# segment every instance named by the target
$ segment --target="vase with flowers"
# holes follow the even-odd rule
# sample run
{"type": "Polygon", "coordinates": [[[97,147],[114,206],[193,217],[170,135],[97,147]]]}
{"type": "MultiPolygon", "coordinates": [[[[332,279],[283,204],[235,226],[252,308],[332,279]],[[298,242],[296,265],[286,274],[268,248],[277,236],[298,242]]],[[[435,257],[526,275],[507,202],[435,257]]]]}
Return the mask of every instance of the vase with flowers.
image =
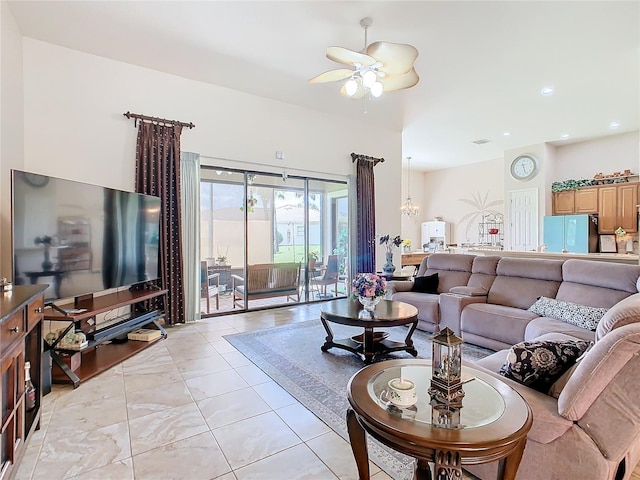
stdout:
{"type": "Polygon", "coordinates": [[[385,245],[386,251],[386,262],[382,267],[384,274],[388,275],[392,275],[396,268],[393,263],[393,247],[399,247],[402,245],[403,241],[399,235],[392,237],[388,234],[387,235],[381,236],[379,242],[380,245],[385,245]]]}
{"type": "Polygon", "coordinates": [[[352,290],[351,297],[354,299],[358,299],[366,311],[373,311],[378,302],[383,299],[387,292],[386,280],[382,277],[373,273],[359,273],[352,282],[352,290]]]}

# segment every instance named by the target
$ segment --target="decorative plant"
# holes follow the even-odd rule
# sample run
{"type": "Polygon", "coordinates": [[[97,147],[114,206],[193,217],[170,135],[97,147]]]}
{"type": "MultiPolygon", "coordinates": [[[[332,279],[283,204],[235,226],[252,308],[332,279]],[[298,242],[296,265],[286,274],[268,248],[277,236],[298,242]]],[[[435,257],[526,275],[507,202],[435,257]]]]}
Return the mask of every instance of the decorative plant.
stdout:
{"type": "Polygon", "coordinates": [[[216,261],[219,263],[223,263],[227,262],[228,258],[228,251],[229,247],[226,247],[224,255],[220,253],[220,251],[218,247],[217,246],[217,250],[218,256],[217,254],[216,261]]]}
{"type": "Polygon", "coordinates": [[[577,179],[579,180],[567,179],[569,180],[553,182],[551,188],[552,192],[557,192],[567,190],[575,190],[584,187],[593,185],[594,181],[591,179],[577,179]]]}
{"type": "Polygon", "coordinates": [[[402,243],[402,247],[403,246],[405,250],[410,250],[412,246],[412,241],[409,239],[404,239],[402,243]]]}
{"type": "Polygon", "coordinates": [[[356,299],[359,297],[365,297],[372,298],[385,296],[387,292],[386,280],[382,277],[373,273],[359,273],[352,282],[352,289],[351,298],[356,299]]]}
{"type": "Polygon", "coordinates": [[[387,253],[392,253],[394,247],[398,247],[402,245],[403,241],[399,235],[395,236],[392,239],[388,233],[387,235],[381,236],[379,240],[379,245],[385,245],[387,253]]]}
{"type": "MultiPolygon", "coordinates": [[[[247,211],[248,213],[252,213],[254,212],[254,208],[257,204],[259,199],[255,196],[254,196],[253,192],[249,192],[249,193],[246,200],[247,211]]],[[[241,212],[242,211],[244,210],[244,206],[240,207],[241,212]]]]}

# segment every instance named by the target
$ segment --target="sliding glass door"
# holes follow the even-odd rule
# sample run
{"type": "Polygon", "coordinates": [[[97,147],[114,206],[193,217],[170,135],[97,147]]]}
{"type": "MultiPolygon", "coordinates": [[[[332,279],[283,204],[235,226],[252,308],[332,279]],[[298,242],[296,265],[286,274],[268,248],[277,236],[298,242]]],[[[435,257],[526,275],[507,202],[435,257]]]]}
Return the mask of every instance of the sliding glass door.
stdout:
{"type": "MultiPolygon", "coordinates": [[[[345,281],[348,252],[347,183],[248,171],[205,168],[201,171],[201,235],[202,279],[208,278],[212,272],[219,273],[211,282],[218,282],[217,294],[207,302],[205,297],[201,299],[203,315],[270,307],[335,298],[346,295],[345,281]]],[[[210,291],[203,285],[202,292],[210,291]]]]}

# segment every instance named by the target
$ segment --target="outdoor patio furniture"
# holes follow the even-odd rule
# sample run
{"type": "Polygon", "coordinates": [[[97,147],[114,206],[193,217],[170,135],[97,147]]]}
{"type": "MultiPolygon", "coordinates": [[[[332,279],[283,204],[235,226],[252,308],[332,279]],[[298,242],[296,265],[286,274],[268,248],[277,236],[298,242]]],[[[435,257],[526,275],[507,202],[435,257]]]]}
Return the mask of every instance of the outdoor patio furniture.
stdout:
{"type": "Polygon", "coordinates": [[[247,265],[247,280],[237,275],[231,275],[232,280],[232,284],[234,307],[244,308],[244,299],[246,295],[247,300],[286,296],[288,302],[290,299],[296,302],[300,302],[299,283],[300,263],[281,263],[279,264],[269,263],[267,264],[247,265]]]}

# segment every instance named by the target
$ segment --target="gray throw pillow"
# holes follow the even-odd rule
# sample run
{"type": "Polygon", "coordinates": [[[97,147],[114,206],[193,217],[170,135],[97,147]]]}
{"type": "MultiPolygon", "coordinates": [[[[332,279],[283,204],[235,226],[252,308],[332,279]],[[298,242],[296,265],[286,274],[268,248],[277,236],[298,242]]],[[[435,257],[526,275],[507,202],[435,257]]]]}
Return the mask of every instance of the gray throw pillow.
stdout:
{"type": "Polygon", "coordinates": [[[557,319],[565,322],[594,332],[601,318],[607,313],[608,308],[591,307],[570,302],[558,300],[542,296],[531,306],[528,310],[541,316],[557,319]]]}
{"type": "Polygon", "coordinates": [[[589,342],[577,340],[553,341],[542,341],[521,342],[510,348],[506,361],[498,372],[502,375],[526,386],[544,393],[548,392],[552,384],[564,374],[589,347],[589,342]]]}

